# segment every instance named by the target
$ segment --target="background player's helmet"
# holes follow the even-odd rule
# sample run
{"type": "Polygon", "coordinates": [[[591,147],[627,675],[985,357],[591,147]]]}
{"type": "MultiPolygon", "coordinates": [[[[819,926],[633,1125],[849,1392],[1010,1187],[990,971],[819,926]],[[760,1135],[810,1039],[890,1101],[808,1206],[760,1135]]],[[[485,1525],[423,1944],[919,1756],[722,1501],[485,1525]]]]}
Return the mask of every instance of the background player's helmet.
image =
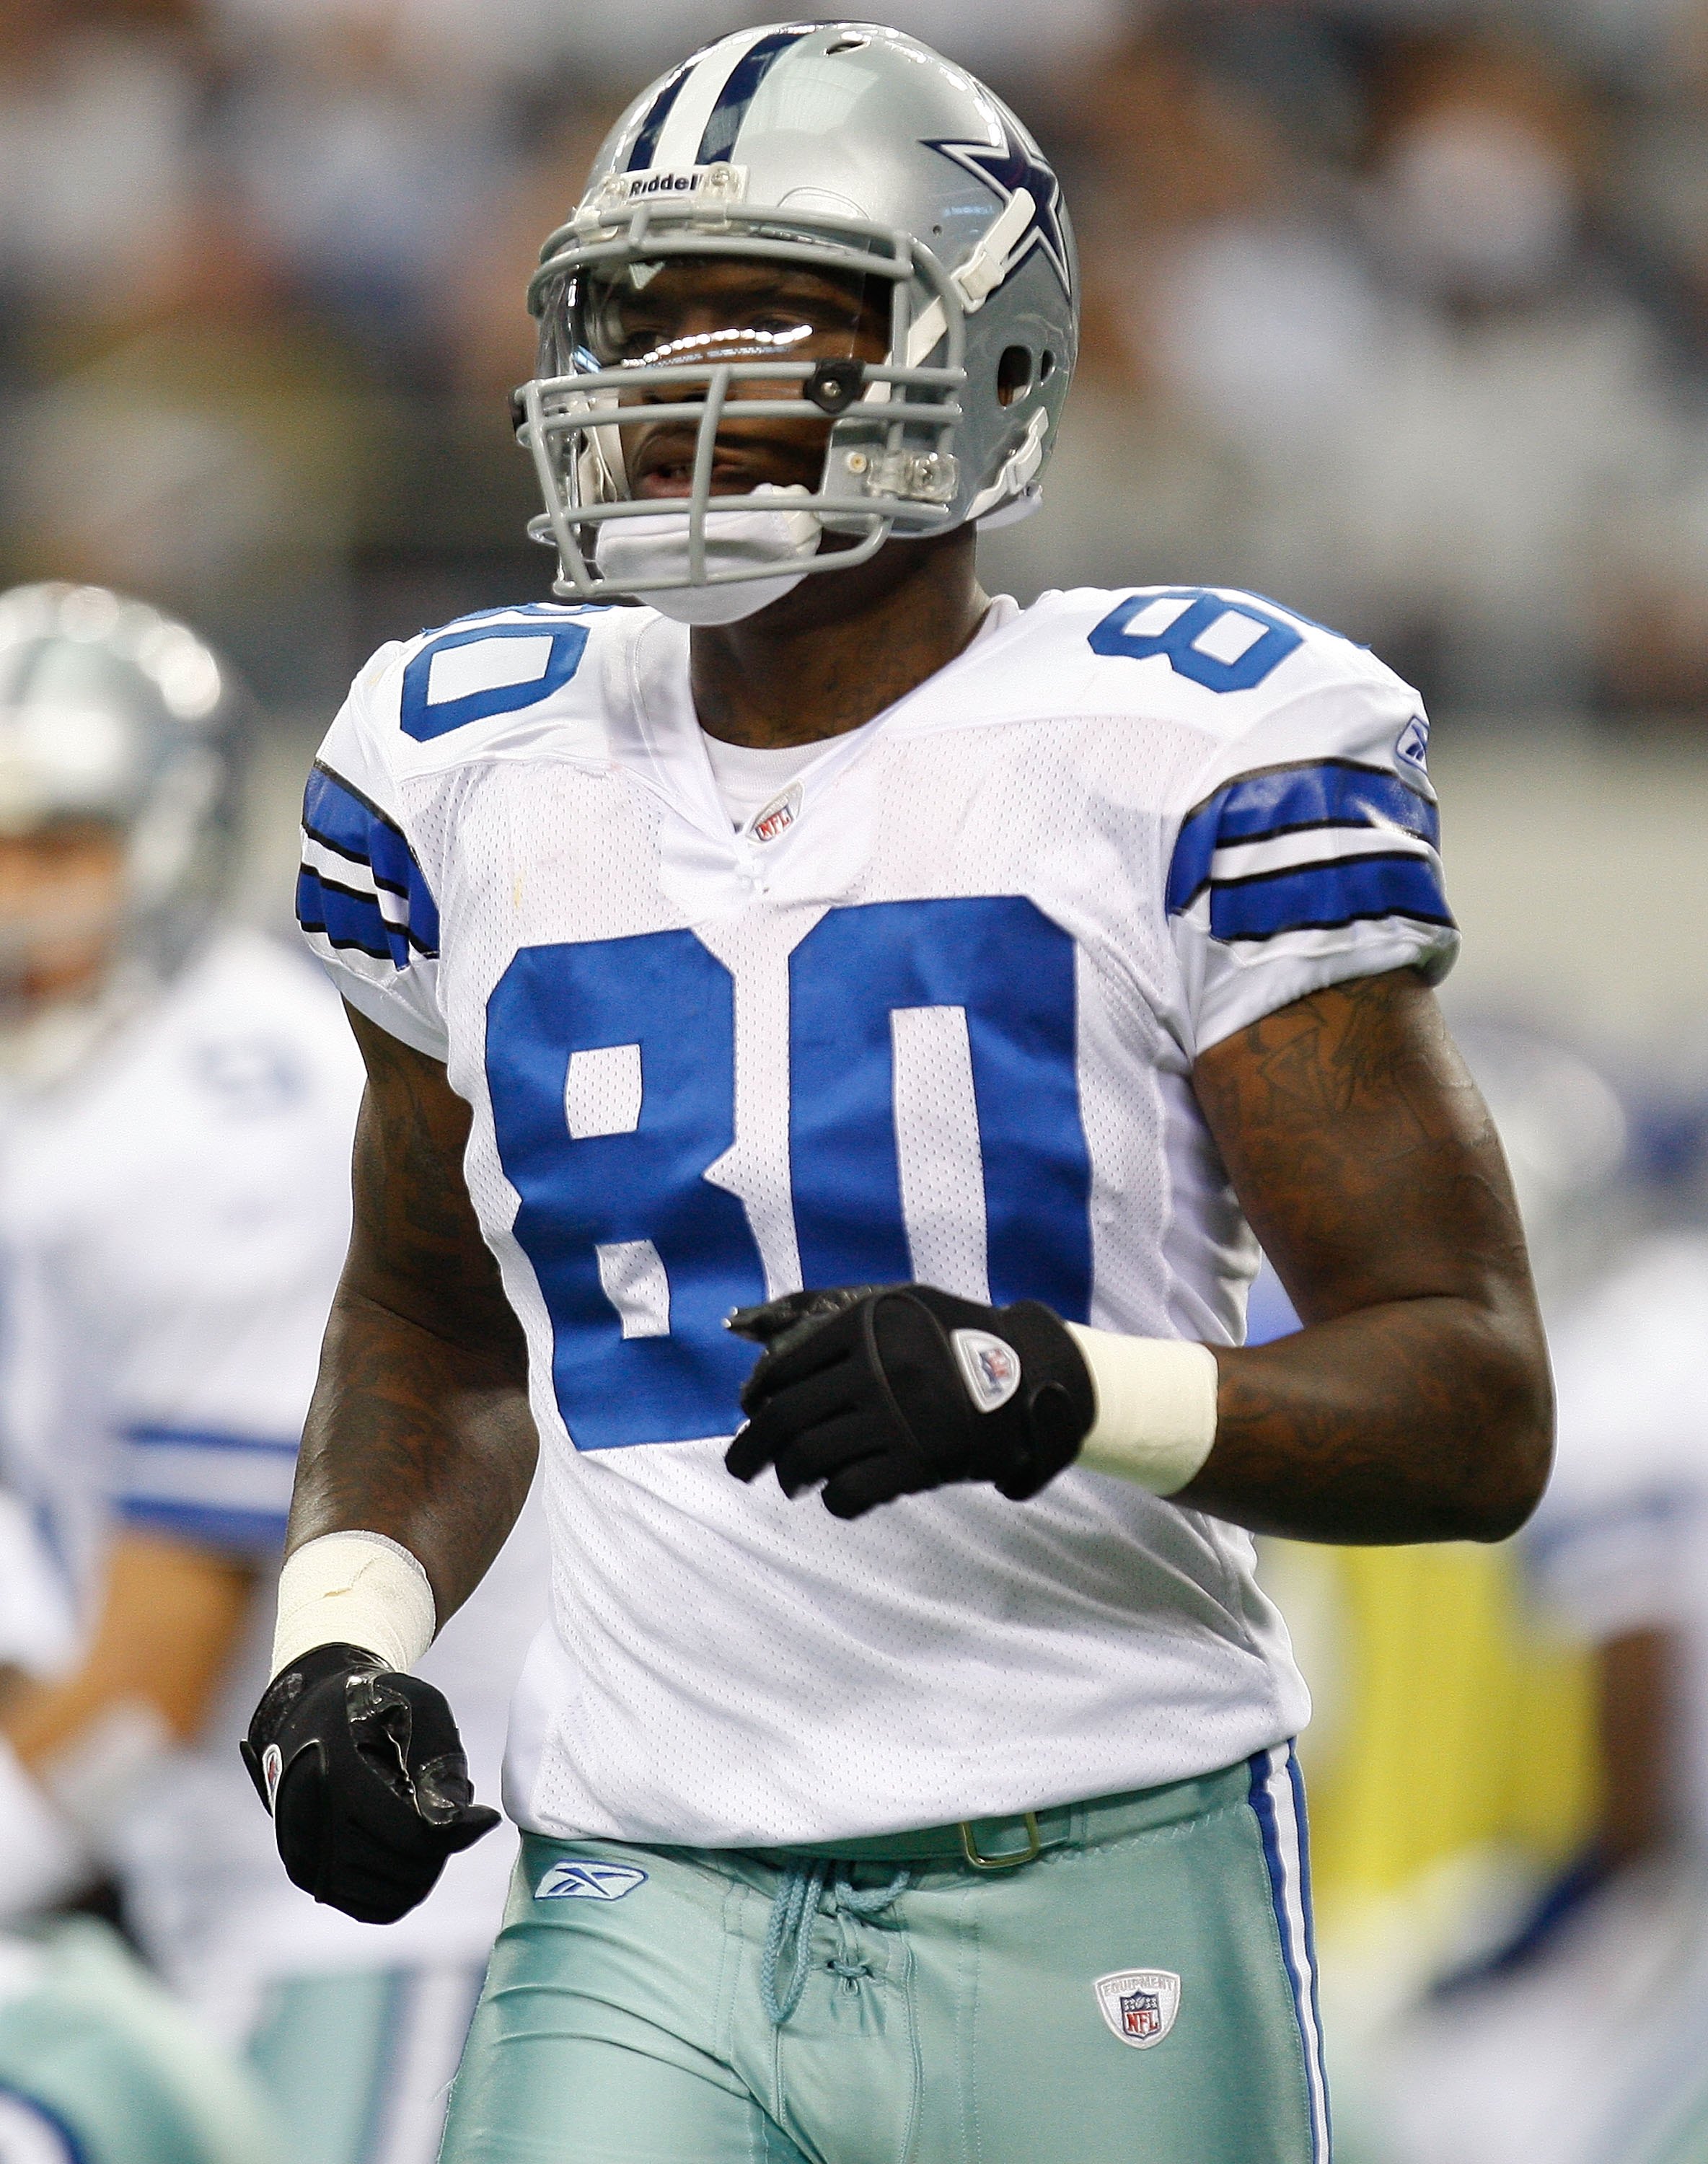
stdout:
{"type": "Polygon", "coordinates": [[[0,594],[0,1067],[30,1079],[49,1079],[71,1064],[105,1018],[168,979],[195,946],[218,901],[230,864],[237,817],[244,698],[228,670],[195,633],[147,606],[97,587],[39,583],[0,594]],[[66,958],[81,955],[92,964],[66,968],[66,958]]]}
{"type": "Polygon", "coordinates": [[[630,498],[622,441],[629,424],[675,417],[694,424],[701,451],[685,510],[694,586],[717,586],[775,575],[776,557],[745,565],[706,543],[745,513],[779,517],[780,498],[770,491],[711,496],[711,445],[723,397],[741,381],[773,384],[787,397],[742,403],[743,418],[801,417],[803,397],[831,419],[819,486],[786,498],[796,574],[851,567],[887,541],[1020,514],[1034,505],[1072,373],[1077,344],[1077,265],[1060,186],[1028,132],[977,80],[909,37],[875,24],[820,22],[769,27],[720,39],[653,85],[628,108],[599,151],[580,208],[545,244],[528,301],[541,325],[539,374],[517,397],[518,434],[535,461],[547,507],[529,530],[560,551],[558,592],[569,598],[659,591],[678,580],[619,575],[599,539],[660,508],[630,498]],[[887,298],[888,357],[878,362],[737,359],[602,365],[587,328],[591,297],[600,281],[696,256],[759,260],[877,282],[887,298]],[[826,528],[854,545],[817,554],[826,528]]]}

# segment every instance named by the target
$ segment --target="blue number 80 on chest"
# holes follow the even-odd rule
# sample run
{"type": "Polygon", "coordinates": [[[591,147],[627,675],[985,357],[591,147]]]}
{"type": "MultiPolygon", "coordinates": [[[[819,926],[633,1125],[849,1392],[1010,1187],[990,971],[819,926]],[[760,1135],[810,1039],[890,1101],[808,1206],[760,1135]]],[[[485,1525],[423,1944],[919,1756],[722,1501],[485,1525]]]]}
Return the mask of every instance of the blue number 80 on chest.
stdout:
{"type": "MultiPolygon", "coordinates": [[[[1006,896],[893,901],[830,909],[790,956],[787,1043],[775,1047],[775,1087],[786,1094],[790,1205],[804,1284],[898,1282],[922,1274],[922,1221],[947,1217],[968,1281],[950,1289],[999,1303],[1035,1297],[1070,1319],[1086,1320],[1091,1281],[1090,1173],[1077,1085],[1075,950],[1070,937],[1025,897],[1006,896]]],[[[487,1002],[486,1060],[499,1157],[520,1201],[513,1232],[533,1269],[552,1322],[554,1388],[570,1438],[583,1450],[723,1436],[737,1423],[737,1395],[754,1353],[722,1327],[731,1307],[765,1299],[770,1288],[743,1201],[707,1176],[735,1142],[736,982],[729,969],[688,930],[670,930],[600,941],[533,946],[516,954],[487,1002]]]]}

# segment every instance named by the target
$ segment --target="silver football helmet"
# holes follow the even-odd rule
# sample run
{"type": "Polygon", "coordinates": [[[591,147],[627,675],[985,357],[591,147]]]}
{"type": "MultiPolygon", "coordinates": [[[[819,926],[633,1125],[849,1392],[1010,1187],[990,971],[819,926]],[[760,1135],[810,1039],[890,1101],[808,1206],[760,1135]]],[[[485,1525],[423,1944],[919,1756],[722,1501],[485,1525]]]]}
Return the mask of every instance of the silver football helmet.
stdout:
{"type": "Polygon", "coordinates": [[[1020,516],[1035,505],[1077,355],[1077,265],[1059,184],[1027,130],[980,82],[910,37],[877,24],[820,21],[749,29],[717,40],[650,87],[628,108],[599,150],[580,207],[546,242],[528,298],[541,328],[538,376],[516,395],[518,435],[534,460],[547,507],[528,530],[559,550],[558,594],[569,600],[649,595],[692,621],[730,621],[807,575],[862,563],[887,541],[1020,516]],[[842,328],[787,307],[763,322],[747,312],[686,336],[650,335],[638,296],[671,266],[710,260],[813,273],[820,296],[849,296],[842,328]],[[816,484],[713,490],[719,418],[738,400],[741,422],[822,420],[823,455],[816,484]],[[665,508],[633,486],[625,437],[662,423],[692,430],[675,497],[665,508]],[[664,527],[675,545],[648,551],[664,527]]]}
{"type": "Polygon", "coordinates": [[[235,832],[245,699],[228,671],[196,633],[147,606],[97,587],[39,583],[0,594],[0,1072],[29,1083],[57,1079],[108,1023],[175,974],[209,922],[225,885],[235,832]]]}

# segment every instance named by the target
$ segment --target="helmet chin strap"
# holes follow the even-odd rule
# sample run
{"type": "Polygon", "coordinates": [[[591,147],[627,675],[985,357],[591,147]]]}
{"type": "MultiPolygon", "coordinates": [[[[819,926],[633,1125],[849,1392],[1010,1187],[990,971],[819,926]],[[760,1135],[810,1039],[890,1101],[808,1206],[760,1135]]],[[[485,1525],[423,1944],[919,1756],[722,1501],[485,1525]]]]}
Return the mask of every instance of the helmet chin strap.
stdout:
{"type": "MultiPolygon", "coordinates": [[[[757,573],[776,565],[776,576],[754,575],[722,585],[690,582],[690,513],[685,509],[602,523],[594,549],[598,572],[617,589],[667,581],[639,596],[667,617],[690,625],[728,624],[747,618],[793,590],[806,575],[781,568],[816,554],[822,531],[817,515],[799,510],[749,508],[707,513],[705,569],[709,580],[737,570],[757,573]]],[[[786,489],[764,483],[754,494],[781,498],[809,493],[799,486],[786,489]]]]}

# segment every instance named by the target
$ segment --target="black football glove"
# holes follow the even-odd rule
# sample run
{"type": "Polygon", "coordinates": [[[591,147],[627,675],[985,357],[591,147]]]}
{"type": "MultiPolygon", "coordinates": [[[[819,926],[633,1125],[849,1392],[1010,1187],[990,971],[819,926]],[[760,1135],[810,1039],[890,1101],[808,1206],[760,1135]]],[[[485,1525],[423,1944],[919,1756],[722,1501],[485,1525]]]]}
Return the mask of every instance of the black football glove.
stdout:
{"type": "Polygon", "coordinates": [[[393,1922],[419,1904],[436,1884],[448,1857],[469,1846],[500,1822],[496,1810],[475,1804],[465,1756],[449,1707],[437,1689],[411,1674],[388,1670],[372,1653],[345,1643],[317,1647],[281,1672],[263,1695],[241,1747],[244,1765],[274,1820],[278,1849],[292,1881],[319,1900],[363,1922],[393,1922]]]}
{"type": "Polygon", "coordinates": [[[1084,1358],[1060,1320],[1033,1300],[994,1309],[923,1285],[797,1292],[732,1314],[728,1327],[767,1347],[740,1394],[747,1421],[729,1447],[725,1465],[738,1479],[749,1481],[769,1463],[789,1497],[822,1480],[823,1505],[835,1516],[854,1519],[881,1502],[957,1481],[989,1481],[1012,1500],[1029,1498],[1073,1460],[1096,1418],[1095,1392],[1084,1358]]]}

